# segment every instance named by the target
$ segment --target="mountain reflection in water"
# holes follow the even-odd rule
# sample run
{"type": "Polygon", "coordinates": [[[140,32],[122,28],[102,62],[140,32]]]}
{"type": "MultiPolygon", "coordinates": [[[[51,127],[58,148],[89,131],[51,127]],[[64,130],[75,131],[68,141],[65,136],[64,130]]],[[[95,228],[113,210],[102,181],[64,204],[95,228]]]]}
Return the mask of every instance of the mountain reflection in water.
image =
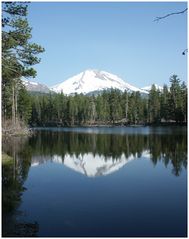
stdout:
{"type": "MultiPolygon", "coordinates": [[[[63,161],[61,156],[55,155],[50,159],[51,162],[58,163],[64,163],[64,165],[73,170],[83,174],[89,177],[103,176],[104,175],[110,174],[118,170],[126,164],[134,159],[134,157],[130,156],[129,158],[125,158],[124,154],[123,153],[119,159],[113,160],[112,157],[108,157],[105,161],[105,157],[97,155],[93,156],[91,152],[87,154],[79,155],[78,156],[74,155],[70,156],[69,154],[66,154],[63,161]]],[[[44,158],[38,157],[32,157],[31,167],[32,166],[36,166],[40,164],[42,159],[43,163],[44,162],[44,158]]]]}
{"type": "MultiPolygon", "coordinates": [[[[27,216],[22,220],[29,226],[34,226],[37,220],[36,233],[39,228],[39,235],[46,236],[66,236],[85,235],[90,236],[125,235],[138,236],[147,235],[166,236],[185,235],[186,209],[185,183],[187,163],[187,135],[186,128],[158,128],[151,129],[147,127],[133,130],[124,128],[118,129],[113,128],[103,129],[86,129],[56,129],[36,130],[31,137],[14,137],[7,139],[3,138],[3,151],[14,158],[11,165],[3,168],[2,182],[3,198],[3,236],[15,236],[15,234],[22,236],[32,236],[26,231],[24,235],[22,226],[19,233],[11,230],[7,223],[7,216],[14,213],[18,207],[21,211],[27,210],[27,216]],[[62,217],[66,220],[71,217],[78,227],[74,232],[70,226],[61,227],[62,217]],[[123,218],[115,225],[110,227],[108,223],[105,232],[104,227],[99,229],[108,220],[115,222],[112,215],[123,218]],[[169,212],[174,213],[179,219],[176,225],[172,226],[175,220],[170,221],[172,217],[169,212]],[[96,216],[103,209],[103,216],[109,213],[106,219],[95,216],[91,217],[91,213],[96,216]],[[98,227],[99,234],[94,231],[89,232],[92,225],[98,227]],[[96,199],[96,190],[101,192],[101,202],[96,199]],[[148,161],[152,163],[157,170],[151,171],[148,161]],[[161,230],[154,224],[158,220],[161,224],[161,230]],[[144,223],[140,226],[143,219],[142,213],[146,213],[144,223]],[[130,202],[127,208],[127,203],[119,204],[121,200],[130,202]],[[146,224],[145,219],[152,224],[151,229],[146,224]],[[86,200],[86,204],[76,204],[79,199],[82,203],[86,200]],[[132,198],[138,198],[141,203],[135,202],[132,198]],[[169,223],[168,229],[164,228],[165,223],[169,223]],[[110,202],[108,207],[102,202],[110,202]],[[137,231],[131,227],[136,224],[137,231]],[[90,223],[86,232],[86,223],[90,223]],[[126,220],[128,227],[125,227],[124,220],[126,220]],[[133,216],[134,224],[129,218],[133,216]],[[47,210],[51,210],[50,218],[47,210]],[[83,212],[89,217],[83,217],[83,212]],[[51,204],[55,200],[57,205],[51,204]],[[158,218],[159,212],[163,216],[158,218]],[[72,174],[71,170],[78,173],[72,174]],[[53,223],[54,229],[50,228],[53,223]],[[88,177],[82,177],[79,173],[83,175],[88,177]],[[92,176],[95,180],[88,178],[92,176]],[[107,184],[112,186],[106,188],[107,184]],[[82,197],[80,190],[84,193],[82,197]],[[70,211],[70,207],[75,210],[70,211]]],[[[11,224],[27,226],[18,220],[11,224]]]]}
{"type": "Polygon", "coordinates": [[[4,151],[13,156],[13,152],[16,148],[16,152],[21,159],[23,156],[30,161],[31,166],[36,166],[47,162],[62,163],[66,166],[87,176],[92,177],[109,174],[116,171],[132,160],[139,158],[147,158],[151,160],[155,166],[158,161],[163,162],[166,167],[170,162],[172,166],[172,173],[178,177],[181,172],[183,167],[187,167],[187,153],[186,134],[182,132],[181,134],[176,133],[168,134],[124,134],[100,134],[76,132],[60,132],[48,130],[46,131],[36,131],[32,137],[23,139],[24,138],[12,138],[10,141],[3,144],[4,151]],[[18,145],[13,148],[14,144],[18,145]]]}

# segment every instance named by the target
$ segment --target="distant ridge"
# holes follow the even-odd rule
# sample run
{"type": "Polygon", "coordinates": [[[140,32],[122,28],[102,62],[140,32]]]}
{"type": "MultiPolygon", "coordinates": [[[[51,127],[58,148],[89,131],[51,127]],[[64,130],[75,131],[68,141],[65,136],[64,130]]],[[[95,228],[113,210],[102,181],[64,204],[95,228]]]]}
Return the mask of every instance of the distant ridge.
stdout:
{"type": "Polygon", "coordinates": [[[25,86],[27,90],[27,91],[34,92],[45,93],[49,93],[50,91],[50,89],[45,85],[37,82],[26,80],[23,79],[22,82],[25,86]]]}

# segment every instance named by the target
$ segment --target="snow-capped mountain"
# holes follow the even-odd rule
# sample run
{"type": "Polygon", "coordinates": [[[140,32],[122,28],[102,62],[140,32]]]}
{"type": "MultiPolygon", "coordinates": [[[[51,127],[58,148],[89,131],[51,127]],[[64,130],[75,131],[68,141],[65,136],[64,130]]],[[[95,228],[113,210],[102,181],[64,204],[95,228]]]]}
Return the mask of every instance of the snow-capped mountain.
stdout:
{"type": "Polygon", "coordinates": [[[87,70],[85,71],[80,73],[68,79],[61,83],[51,87],[51,91],[52,90],[58,93],[62,92],[65,94],[72,94],[76,93],[81,94],[79,93],[87,94],[93,92],[97,92],[105,90],[112,89],[110,88],[118,89],[123,92],[126,90],[127,91],[134,92],[138,91],[142,93],[147,94],[148,92],[142,89],[140,89],[136,87],[129,84],[117,76],[104,71],[94,70],[87,70]]]}
{"type": "Polygon", "coordinates": [[[157,88],[155,89],[161,91],[163,90],[163,87],[156,84],[152,84],[152,85],[147,86],[140,89],[147,91],[148,93],[151,89],[153,85],[157,88]]]}
{"type": "Polygon", "coordinates": [[[22,82],[25,86],[28,91],[34,92],[49,93],[50,91],[50,90],[46,85],[38,83],[38,82],[31,81],[23,79],[22,78],[22,82]]]}

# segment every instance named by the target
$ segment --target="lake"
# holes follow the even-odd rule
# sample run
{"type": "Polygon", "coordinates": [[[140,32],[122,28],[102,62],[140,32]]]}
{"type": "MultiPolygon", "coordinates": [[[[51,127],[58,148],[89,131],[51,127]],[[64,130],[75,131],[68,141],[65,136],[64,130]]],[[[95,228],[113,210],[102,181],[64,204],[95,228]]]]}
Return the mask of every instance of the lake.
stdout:
{"type": "Polygon", "coordinates": [[[187,236],[187,127],[91,127],[87,128],[35,128],[32,136],[19,138],[3,139],[3,150],[15,158],[10,167],[3,168],[3,235],[17,234],[27,235],[35,224],[35,236],[52,237],[60,236],[64,237],[91,236],[122,237],[157,236],[182,237],[187,236]],[[17,226],[16,233],[14,226],[17,226]]]}

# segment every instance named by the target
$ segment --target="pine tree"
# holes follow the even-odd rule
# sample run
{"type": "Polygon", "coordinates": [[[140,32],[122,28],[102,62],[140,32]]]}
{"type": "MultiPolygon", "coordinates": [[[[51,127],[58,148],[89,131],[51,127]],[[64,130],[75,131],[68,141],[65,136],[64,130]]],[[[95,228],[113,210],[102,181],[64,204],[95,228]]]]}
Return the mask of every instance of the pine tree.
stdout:
{"type": "Polygon", "coordinates": [[[28,123],[30,118],[31,118],[32,105],[31,104],[31,98],[29,94],[27,92],[25,88],[25,87],[20,86],[22,87],[21,88],[19,91],[18,102],[18,108],[19,116],[22,122],[28,123]]]}
{"type": "Polygon", "coordinates": [[[19,2],[3,2],[2,7],[2,72],[2,110],[3,122],[5,122],[8,118],[12,117],[12,126],[15,127],[18,117],[18,105],[19,91],[21,83],[21,77],[35,77],[36,72],[31,66],[41,62],[37,55],[45,50],[42,47],[34,43],[30,43],[31,36],[31,28],[28,23],[27,18],[27,4],[19,2]],[[10,105],[11,107],[11,113],[10,110],[10,105]]]}
{"type": "Polygon", "coordinates": [[[152,87],[149,94],[149,122],[152,123],[159,123],[160,121],[160,94],[159,90],[156,89],[155,85],[152,85],[152,87]]]}
{"type": "Polygon", "coordinates": [[[169,93],[167,85],[164,85],[163,90],[160,97],[161,103],[161,111],[160,116],[161,114],[161,119],[167,121],[169,120],[169,101],[170,93],[169,93]]]}
{"type": "Polygon", "coordinates": [[[182,104],[181,109],[182,107],[183,121],[186,122],[187,120],[187,87],[185,83],[183,82],[181,86],[181,92],[182,100],[182,104]]]}
{"type": "Polygon", "coordinates": [[[127,99],[129,99],[127,91],[125,91],[123,95],[124,101],[125,101],[124,105],[125,113],[125,121],[127,124],[128,120],[128,110],[129,100],[127,99]]]}
{"type": "Polygon", "coordinates": [[[180,80],[177,75],[174,75],[170,77],[171,86],[170,89],[170,94],[169,107],[171,111],[170,110],[171,115],[171,119],[177,122],[182,121],[182,98],[181,91],[180,80]]]}

